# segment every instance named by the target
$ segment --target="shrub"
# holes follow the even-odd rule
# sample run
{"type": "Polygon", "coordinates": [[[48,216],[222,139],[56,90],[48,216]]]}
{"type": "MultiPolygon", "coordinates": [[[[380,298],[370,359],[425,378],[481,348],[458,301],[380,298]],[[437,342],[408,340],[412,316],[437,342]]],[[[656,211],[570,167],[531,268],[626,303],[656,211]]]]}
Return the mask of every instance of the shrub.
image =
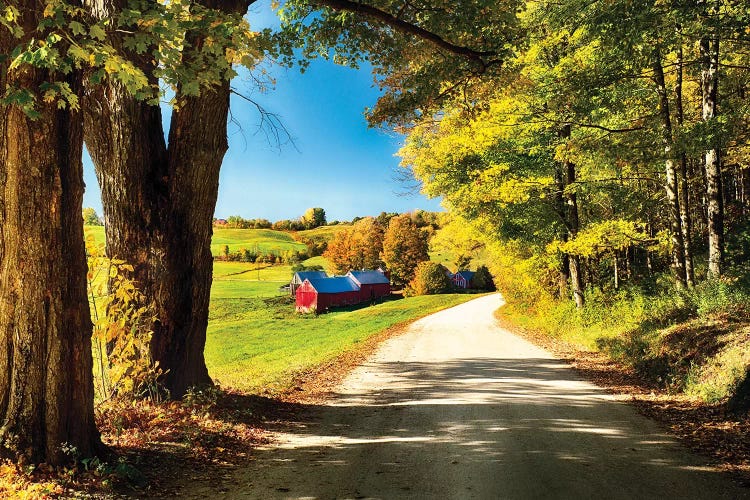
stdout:
{"type": "Polygon", "coordinates": [[[750,293],[737,283],[731,283],[722,279],[713,279],[701,283],[689,292],[689,299],[696,309],[699,316],[705,316],[718,313],[736,313],[744,311],[750,301],[750,293]]]}
{"type": "Polygon", "coordinates": [[[451,283],[447,276],[445,267],[437,263],[430,261],[419,262],[417,266],[413,280],[409,284],[410,291],[415,295],[425,295],[445,293],[450,290],[451,283]]]}

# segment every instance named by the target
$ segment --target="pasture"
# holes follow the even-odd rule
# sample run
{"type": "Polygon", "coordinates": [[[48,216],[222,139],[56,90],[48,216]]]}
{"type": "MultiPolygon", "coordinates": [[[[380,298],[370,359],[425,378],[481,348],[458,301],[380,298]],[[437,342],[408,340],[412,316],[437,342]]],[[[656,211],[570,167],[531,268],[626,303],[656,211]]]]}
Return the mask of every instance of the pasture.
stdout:
{"type": "MultiPolygon", "coordinates": [[[[257,269],[253,263],[215,262],[205,355],[210,374],[220,385],[250,392],[272,392],[288,388],[296,375],[331,359],[369,337],[395,325],[468,300],[475,296],[463,294],[415,297],[387,301],[373,306],[335,310],[323,315],[300,315],[294,312],[294,300],[288,294],[279,291],[280,286],[289,282],[292,274],[290,266],[275,266],[257,269]]],[[[323,263],[322,258],[316,258],[315,263],[323,263]]]]}
{"type": "MultiPolygon", "coordinates": [[[[205,356],[210,375],[221,385],[255,393],[266,393],[286,389],[292,384],[296,375],[327,361],[354,347],[369,337],[393,326],[469,300],[474,296],[463,294],[416,297],[390,300],[373,306],[335,310],[320,316],[296,314],[293,299],[288,293],[280,291],[280,287],[289,283],[292,276],[291,266],[215,261],[205,356]]],[[[216,255],[227,243],[232,252],[243,248],[260,248],[265,252],[277,252],[305,246],[294,241],[288,233],[268,230],[216,229],[212,246],[216,255]]],[[[86,233],[95,244],[104,244],[103,227],[87,226],[86,233]]],[[[318,264],[328,269],[328,263],[322,256],[306,260],[305,265],[318,264]]],[[[326,233],[320,228],[314,232],[326,233]]]]}
{"type": "Polygon", "coordinates": [[[295,241],[289,233],[267,229],[246,229],[214,228],[214,232],[211,247],[212,254],[216,256],[221,254],[225,246],[228,245],[231,253],[244,249],[265,253],[280,253],[286,251],[306,251],[306,246],[302,243],[295,241]]]}

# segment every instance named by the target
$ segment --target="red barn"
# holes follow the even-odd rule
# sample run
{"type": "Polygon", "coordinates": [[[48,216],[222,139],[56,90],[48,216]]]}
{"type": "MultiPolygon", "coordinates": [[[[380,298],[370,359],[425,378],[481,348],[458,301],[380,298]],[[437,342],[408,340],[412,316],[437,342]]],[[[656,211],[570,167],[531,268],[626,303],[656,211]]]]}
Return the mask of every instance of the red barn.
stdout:
{"type": "Polygon", "coordinates": [[[330,278],[310,279],[305,279],[301,286],[296,290],[296,310],[299,312],[322,312],[333,306],[353,305],[361,302],[359,286],[348,277],[328,277],[330,278]]]}
{"type": "Polygon", "coordinates": [[[379,298],[389,295],[391,291],[389,279],[385,276],[383,272],[374,270],[363,270],[359,271],[351,271],[346,275],[360,287],[360,295],[361,301],[373,301],[379,298]]]}

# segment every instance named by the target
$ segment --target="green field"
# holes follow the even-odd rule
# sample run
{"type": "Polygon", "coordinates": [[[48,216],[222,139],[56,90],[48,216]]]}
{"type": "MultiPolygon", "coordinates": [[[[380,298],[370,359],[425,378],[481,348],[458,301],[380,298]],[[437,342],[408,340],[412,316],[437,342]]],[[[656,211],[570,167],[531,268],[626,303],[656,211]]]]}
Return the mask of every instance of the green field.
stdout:
{"type": "Polygon", "coordinates": [[[234,229],[214,228],[214,232],[211,246],[212,254],[216,256],[222,253],[225,245],[229,246],[230,252],[236,252],[243,249],[265,253],[279,253],[285,251],[292,250],[305,251],[307,247],[303,244],[295,241],[289,233],[267,229],[234,229]]]}
{"type": "Polygon", "coordinates": [[[438,310],[467,301],[476,296],[463,294],[415,297],[389,301],[376,305],[353,310],[340,310],[317,316],[295,314],[293,298],[274,294],[272,288],[259,284],[246,288],[256,294],[253,298],[218,298],[237,293],[237,289],[226,290],[218,282],[213,291],[205,356],[210,374],[220,385],[252,392],[276,391],[288,388],[297,374],[329,360],[373,335],[398,323],[417,318],[438,310]]]}
{"type": "Polygon", "coordinates": [[[330,241],[337,233],[346,228],[352,226],[349,224],[339,224],[332,226],[321,226],[310,230],[300,231],[296,234],[301,238],[308,238],[314,241],[330,241]]]}
{"type": "MultiPolygon", "coordinates": [[[[244,249],[266,253],[278,253],[290,250],[304,251],[307,247],[302,243],[295,241],[290,233],[266,229],[236,229],[214,228],[211,247],[212,254],[216,256],[222,253],[225,245],[229,246],[230,252],[236,252],[244,249]]],[[[93,237],[95,244],[104,244],[104,226],[84,226],[84,235],[93,237]]],[[[301,232],[300,234],[317,232],[317,236],[322,238],[334,233],[324,227],[317,230],[301,232]]]]}
{"type": "Polygon", "coordinates": [[[88,244],[91,240],[97,246],[105,244],[105,234],[103,226],[84,226],[84,235],[88,244]]]}
{"type": "MultiPolygon", "coordinates": [[[[373,335],[393,326],[469,300],[475,296],[463,294],[417,297],[387,301],[373,306],[344,309],[317,316],[295,314],[293,298],[279,288],[289,282],[292,275],[291,266],[215,261],[205,356],[210,374],[220,385],[258,393],[285,389],[292,383],[296,374],[329,360],[373,335]]],[[[212,246],[215,255],[227,244],[231,251],[257,247],[263,252],[305,248],[302,244],[295,242],[288,233],[265,230],[216,229],[212,246]]],[[[102,227],[87,227],[86,231],[98,243],[103,243],[104,232],[102,227]]],[[[328,268],[325,258],[316,257],[305,261],[307,265],[317,264],[328,268]]],[[[317,237],[331,237],[327,227],[314,230],[317,237]]]]}

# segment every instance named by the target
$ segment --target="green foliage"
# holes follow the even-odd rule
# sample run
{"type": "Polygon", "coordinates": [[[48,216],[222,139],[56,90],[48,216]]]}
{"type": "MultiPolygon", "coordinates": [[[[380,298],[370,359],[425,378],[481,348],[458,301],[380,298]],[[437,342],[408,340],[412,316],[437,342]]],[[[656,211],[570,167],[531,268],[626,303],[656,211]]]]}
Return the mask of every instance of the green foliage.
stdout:
{"type": "MultiPolygon", "coordinates": [[[[43,12],[32,32],[26,32],[20,27],[29,23],[21,17],[33,14],[5,4],[1,4],[0,27],[8,30],[19,42],[10,54],[10,70],[25,67],[41,68],[58,75],[85,70],[91,83],[98,84],[106,80],[116,81],[137,98],[157,105],[162,97],[171,94],[173,104],[178,105],[183,96],[197,95],[202,89],[209,88],[237,75],[233,66],[238,63],[252,69],[269,47],[268,38],[252,31],[242,12],[226,12],[221,9],[212,9],[192,0],[182,0],[166,2],[151,2],[132,0],[124,7],[103,19],[97,19],[85,8],[64,0],[45,0],[43,12]],[[134,61],[146,54],[156,63],[152,74],[148,74],[134,61]],[[158,81],[165,83],[165,89],[159,88],[158,81]],[[198,35],[203,43],[193,43],[198,35]]],[[[35,109],[37,101],[56,102],[58,107],[78,109],[78,96],[64,81],[47,81],[38,88],[9,86],[0,99],[1,104],[18,106],[32,117],[39,116],[35,109]]]]}
{"type": "Polygon", "coordinates": [[[447,275],[447,269],[440,264],[429,261],[423,261],[417,265],[414,276],[408,287],[408,295],[430,295],[446,293],[451,289],[451,283],[447,275]]]}
{"type": "Polygon", "coordinates": [[[498,74],[501,64],[513,51],[514,41],[518,35],[516,12],[521,3],[467,2],[457,7],[440,4],[411,5],[391,0],[379,0],[367,3],[370,11],[360,8],[355,12],[342,9],[318,8],[302,0],[284,1],[280,11],[282,30],[275,38],[280,59],[287,64],[299,64],[304,71],[311,58],[322,57],[338,63],[356,67],[366,57],[372,66],[379,85],[385,92],[368,114],[373,123],[385,122],[392,125],[407,121],[419,114],[431,116],[441,102],[482,84],[477,74],[498,74]],[[463,55],[437,47],[434,43],[435,37],[465,48],[463,55]],[[434,34],[433,42],[404,29],[409,25],[419,28],[420,32],[434,34]],[[399,23],[389,23],[387,19],[398,19],[399,23]]]}
{"type": "Polygon", "coordinates": [[[232,215],[227,218],[225,227],[237,229],[269,229],[272,227],[272,223],[266,219],[245,219],[237,215],[232,215]]]}
{"type": "Polygon", "coordinates": [[[496,289],[492,276],[489,270],[486,266],[479,266],[476,271],[472,278],[471,285],[472,288],[487,291],[495,291],[496,289]]]}
{"type": "Polygon", "coordinates": [[[317,227],[322,226],[326,224],[326,220],[325,209],[318,207],[313,208],[309,208],[301,218],[301,221],[305,228],[306,229],[313,229],[317,227]]]}
{"type": "Polygon", "coordinates": [[[294,265],[291,269],[292,273],[302,272],[309,271],[323,271],[324,269],[322,265],[312,264],[314,265],[306,265],[301,263],[294,265]]]}
{"type": "Polygon", "coordinates": [[[103,226],[103,222],[94,209],[89,207],[82,209],[82,214],[84,222],[84,225],[93,226],[103,226]]]}
{"type": "Polygon", "coordinates": [[[743,283],[737,282],[732,282],[726,279],[713,279],[702,282],[693,289],[686,293],[692,305],[699,315],[704,317],[709,315],[721,313],[733,315],[743,315],[749,313],[750,303],[750,291],[743,283]]]}

